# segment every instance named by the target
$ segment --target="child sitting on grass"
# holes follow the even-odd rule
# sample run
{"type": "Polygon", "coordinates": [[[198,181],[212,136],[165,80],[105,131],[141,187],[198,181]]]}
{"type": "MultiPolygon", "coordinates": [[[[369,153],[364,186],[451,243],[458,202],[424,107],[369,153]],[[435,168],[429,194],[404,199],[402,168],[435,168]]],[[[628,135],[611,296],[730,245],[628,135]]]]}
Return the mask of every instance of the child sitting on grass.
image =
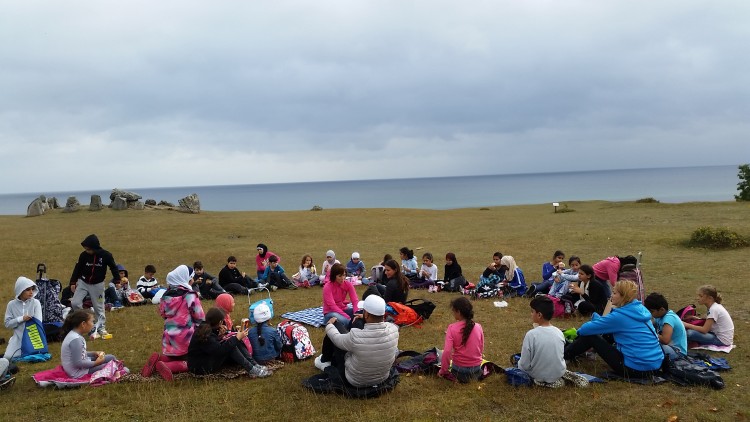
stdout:
{"type": "Polygon", "coordinates": [[[272,290],[276,290],[277,288],[296,289],[296,285],[288,278],[283,267],[279,263],[279,258],[275,255],[271,255],[268,259],[268,264],[265,268],[263,275],[259,278],[258,282],[262,284],[267,284],[272,290]]]}
{"type": "Polygon", "coordinates": [[[432,254],[428,252],[425,252],[422,257],[423,263],[418,273],[417,278],[410,281],[410,288],[428,288],[433,292],[432,288],[435,284],[438,272],[437,265],[433,264],[434,259],[432,254]]]}
{"type": "Polygon", "coordinates": [[[686,329],[687,339],[690,342],[694,342],[705,345],[731,346],[733,342],[734,326],[733,321],[728,312],[721,303],[722,297],[714,286],[708,285],[703,285],[698,290],[698,300],[699,304],[705,305],[708,311],[704,325],[700,326],[685,322],[683,324],[686,329]]]}
{"type": "Polygon", "coordinates": [[[293,276],[293,280],[299,286],[306,287],[310,287],[320,283],[320,279],[319,277],[311,255],[305,254],[301,260],[298,273],[293,276]]]}
{"type": "Polygon", "coordinates": [[[274,360],[281,354],[282,342],[279,332],[274,328],[266,324],[271,318],[271,312],[269,307],[264,302],[255,308],[253,312],[253,317],[257,325],[255,329],[249,330],[248,336],[252,347],[252,355],[254,359],[263,365],[274,360]]]}
{"type": "Polygon", "coordinates": [[[80,378],[87,374],[91,374],[103,368],[105,364],[116,358],[112,355],[105,354],[103,351],[93,352],[87,352],[85,336],[94,328],[94,315],[92,311],[88,309],[81,309],[70,313],[66,318],[62,330],[66,335],[63,341],[61,349],[61,361],[63,368],[68,376],[72,378],[80,378]]]}
{"type": "Polygon", "coordinates": [[[240,330],[236,335],[225,338],[227,331],[224,321],[224,312],[217,308],[211,308],[206,315],[206,319],[198,328],[190,341],[188,352],[188,367],[190,372],[199,375],[204,375],[218,372],[226,362],[233,362],[242,366],[249,375],[257,377],[266,377],[272,374],[267,368],[258,364],[252,357],[245,346],[241,343],[248,333],[247,329],[240,330]]]}
{"type": "Polygon", "coordinates": [[[145,266],[144,273],[139,279],[136,286],[137,291],[145,298],[149,299],[153,298],[156,293],[164,287],[159,286],[158,281],[154,276],[156,272],[156,267],[150,264],[145,266]]]}
{"type": "Polygon", "coordinates": [[[526,372],[533,380],[535,384],[547,387],[555,388],[562,387],[564,383],[563,376],[566,370],[564,355],[565,340],[562,331],[550,324],[554,311],[554,305],[551,299],[544,295],[533,297],[530,303],[531,313],[531,320],[536,327],[526,333],[523,342],[520,360],[518,362],[518,368],[526,372]]]}
{"type": "MultiPolygon", "coordinates": [[[[13,300],[9,301],[6,308],[5,317],[5,327],[13,330],[13,335],[9,340],[5,351],[4,358],[10,361],[22,357],[22,341],[27,321],[33,318],[37,320],[41,323],[43,319],[41,303],[35,297],[38,291],[38,287],[31,279],[21,276],[16,280],[14,292],[15,296],[13,300]]],[[[44,336],[43,332],[39,333],[44,336]]]]}
{"type": "Polygon", "coordinates": [[[464,296],[454,299],[451,303],[451,310],[456,321],[448,326],[446,334],[439,375],[448,379],[464,383],[478,379],[481,374],[481,367],[484,344],[484,337],[481,325],[473,321],[474,313],[472,303],[464,296]]]}
{"type": "Polygon", "coordinates": [[[654,319],[654,324],[657,330],[660,344],[664,353],[672,359],[677,358],[680,354],[687,355],[687,338],[686,331],[682,322],[678,316],[671,310],[665,297],[658,293],[651,293],[645,299],[643,304],[651,314],[654,319]]]}
{"type": "Polygon", "coordinates": [[[581,264],[580,258],[576,256],[571,256],[569,259],[569,268],[564,270],[564,264],[560,263],[558,265],[558,270],[553,275],[553,284],[549,291],[549,295],[559,298],[568,293],[569,287],[571,283],[577,283],[579,279],[578,275],[581,264]]]}

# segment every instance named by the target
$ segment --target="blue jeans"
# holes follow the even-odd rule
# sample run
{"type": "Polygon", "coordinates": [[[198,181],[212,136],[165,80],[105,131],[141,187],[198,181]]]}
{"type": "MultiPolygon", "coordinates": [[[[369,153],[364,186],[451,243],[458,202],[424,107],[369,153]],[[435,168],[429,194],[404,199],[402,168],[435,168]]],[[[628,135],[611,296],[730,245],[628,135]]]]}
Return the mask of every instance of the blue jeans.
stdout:
{"type": "Polygon", "coordinates": [[[553,280],[547,280],[537,283],[532,283],[532,287],[533,285],[535,289],[534,292],[535,294],[540,293],[548,293],[554,282],[553,280]]]}
{"type": "Polygon", "coordinates": [[[712,345],[725,346],[716,336],[713,332],[709,332],[704,334],[692,329],[686,330],[687,338],[688,342],[695,342],[706,345],[712,345]]]}
{"type": "Polygon", "coordinates": [[[482,372],[481,366],[469,367],[464,367],[453,365],[451,367],[451,372],[456,378],[460,383],[467,383],[474,380],[478,380],[482,372]]]}
{"type": "Polygon", "coordinates": [[[666,356],[668,356],[670,360],[674,360],[675,359],[682,354],[679,350],[669,345],[662,344],[661,346],[663,351],[666,356]]]}
{"type": "Polygon", "coordinates": [[[326,323],[330,318],[334,317],[346,327],[348,328],[351,320],[353,316],[353,310],[350,308],[346,308],[345,310],[346,316],[336,312],[329,312],[324,315],[324,323],[326,323]]]}

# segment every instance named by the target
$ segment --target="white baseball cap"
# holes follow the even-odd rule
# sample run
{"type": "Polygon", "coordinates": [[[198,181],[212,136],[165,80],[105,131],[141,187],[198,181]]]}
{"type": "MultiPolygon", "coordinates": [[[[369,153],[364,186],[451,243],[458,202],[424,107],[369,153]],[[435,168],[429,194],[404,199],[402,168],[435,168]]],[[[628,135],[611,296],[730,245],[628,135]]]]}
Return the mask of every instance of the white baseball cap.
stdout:
{"type": "Polygon", "coordinates": [[[364,310],[370,314],[376,316],[382,316],[385,314],[386,304],[383,298],[374,294],[370,294],[364,301],[364,310]]]}
{"type": "Polygon", "coordinates": [[[351,256],[352,259],[358,259],[360,258],[360,254],[357,252],[353,252],[351,256]]]}

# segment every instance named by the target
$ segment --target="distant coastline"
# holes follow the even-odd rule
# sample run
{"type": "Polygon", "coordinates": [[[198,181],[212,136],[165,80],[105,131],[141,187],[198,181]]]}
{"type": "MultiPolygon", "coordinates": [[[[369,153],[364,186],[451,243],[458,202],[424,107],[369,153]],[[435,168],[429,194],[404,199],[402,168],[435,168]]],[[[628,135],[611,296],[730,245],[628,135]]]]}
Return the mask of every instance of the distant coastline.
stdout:
{"type": "MultiPolygon", "coordinates": [[[[460,176],[429,178],[360,180],[236,185],[146,188],[120,188],[138,193],[145,199],[165,200],[174,203],[179,199],[192,193],[199,194],[202,209],[210,211],[272,211],[305,210],[317,205],[325,208],[398,208],[443,209],[590,200],[626,201],[652,196],[661,202],[732,201],[738,181],[736,165],[719,166],[555,172],[500,175],[460,176]]],[[[0,215],[25,215],[28,204],[41,194],[56,197],[63,206],[68,196],[76,196],[81,203],[88,204],[91,195],[96,194],[108,205],[110,190],[73,191],[6,194],[0,195],[0,215]]]]}

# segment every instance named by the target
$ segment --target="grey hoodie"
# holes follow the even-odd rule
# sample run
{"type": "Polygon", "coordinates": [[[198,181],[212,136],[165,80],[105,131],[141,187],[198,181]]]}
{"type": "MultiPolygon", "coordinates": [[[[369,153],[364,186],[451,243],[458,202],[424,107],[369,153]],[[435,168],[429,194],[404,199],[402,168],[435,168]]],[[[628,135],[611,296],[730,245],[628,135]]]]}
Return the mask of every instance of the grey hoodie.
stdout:
{"type": "Polygon", "coordinates": [[[39,293],[35,283],[28,278],[22,276],[17,279],[15,286],[15,298],[8,303],[5,315],[5,327],[14,330],[13,336],[9,340],[4,357],[8,359],[21,356],[21,342],[25,326],[24,315],[29,315],[41,322],[43,317],[41,303],[35,297],[39,293]],[[32,298],[22,302],[18,297],[23,291],[30,287],[34,287],[32,298]]]}

